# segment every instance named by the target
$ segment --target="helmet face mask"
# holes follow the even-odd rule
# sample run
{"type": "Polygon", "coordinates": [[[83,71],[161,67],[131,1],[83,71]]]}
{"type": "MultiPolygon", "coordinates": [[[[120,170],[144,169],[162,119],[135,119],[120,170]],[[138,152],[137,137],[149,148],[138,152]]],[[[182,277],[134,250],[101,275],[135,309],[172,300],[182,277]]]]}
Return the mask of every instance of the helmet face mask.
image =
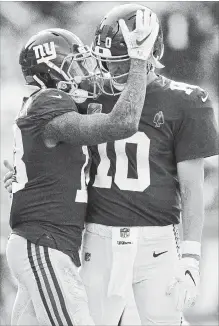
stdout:
{"type": "MultiPolygon", "coordinates": [[[[125,4],[113,8],[102,20],[96,31],[94,40],[91,49],[92,55],[96,58],[99,63],[99,67],[101,70],[101,77],[104,81],[103,93],[110,95],[117,95],[121,93],[118,86],[121,82],[121,81],[127,79],[128,71],[123,70],[120,75],[114,73],[114,69],[111,69],[116,62],[122,64],[128,61],[130,66],[130,59],[128,55],[128,50],[119,25],[119,19],[124,19],[127,26],[130,31],[135,30],[136,14],[136,10],[148,10],[147,7],[137,4],[125,4]],[[109,83],[111,87],[108,87],[109,83]]],[[[162,57],[164,48],[162,30],[160,26],[157,38],[154,45],[153,53],[150,60],[148,62],[148,72],[154,67],[159,67],[159,61],[162,57]]],[[[124,88],[124,84],[122,89],[124,88]]]]}
{"type": "Polygon", "coordinates": [[[91,56],[89,48],[86,46],[74,46],[76,53],[72,53],[66,56],[63,61],[60,68],[67,76],[70,80],[74,80],[75,78],[77,81],[77,77],[81,77],[81,78],[85,77],[90,76],[95,69],[96,65],[96,62],[92,56],[91,56]]]}
{"type": "Polygon", "coordinates": [[[97,85],[93,85],[96,81],[95,69],[97,68],[96,60],[91,56],[90,49],[82,43],[78,37],[69,31],[61,29],[47,29],[33,36],[22,50],[20,54],[20,63],[25,80],[27,85],[33,85],[43,88],[47,88],[47,87],[60,89],[67,92],[73,93],[73,91],[81,89],[81,84],[82,80],[86,80],[88,85],[90,83],[89,89],[83,90],[82,88],[82,92],[77,92],[77,98],[80,93],[84,100],[79,99],[80,102],[84,101],[88,98],[97,98],[100,94],[100,90],[97,85]]]}
{"type": "Polygon", "coordinates": [[[94,54],[98,66],[96,74],[97,78],[96,80],[99,88],[100,88],[101,92],[107,95],[111,95],[115,96],[121,94],[121,93],[125,86],[129,74],[130,64],[130,58],[128,57],[122,60],[118,59],[119,58],[113,59],[108,59],[104,57],[99,57],[95,55],[94,54]]]}

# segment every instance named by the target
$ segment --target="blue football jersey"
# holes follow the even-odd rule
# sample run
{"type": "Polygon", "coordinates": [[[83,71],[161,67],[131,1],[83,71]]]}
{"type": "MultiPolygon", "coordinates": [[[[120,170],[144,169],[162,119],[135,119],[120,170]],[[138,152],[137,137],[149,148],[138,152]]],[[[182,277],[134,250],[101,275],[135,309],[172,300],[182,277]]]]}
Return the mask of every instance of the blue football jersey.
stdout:
{"type": "MultiPolygon", "coordinates": [[[[91,182],[89,186],[89,195],[87,221],[89,222],[115,226],[161,226],[179,223],[180,217],[180,197],[179,184],[177,176],[177,162],[214,155],[218,153],[217,131],[213,108],[207,93],[198,87],[182,83],[178,83],[159,75],[156,80],[148,85],[146,97],[140,122],[138,132],[126,139],[102,144],[91,147],[92,156],[91,175],[91,182]]],[[[117,101],[118,97],[102,95],[97,101],[102,107],[102,112],[109,113],[117,101]]]]}
{"type": "MultiPolygon", "coordinates": [[[[45,89],[33,94],[30,98],[26,100],[20,112],[15,124],[15,140],[14,157],[15,179],[12,186],[13,192],[13,198],[11,210],[10,224],[13,230],[33,242],[39,241],[39,239],[44,233],[49,235],[49,237],[54,239],[54,246],[58,249],[63,251],[68,250],[72,252],[74,248],[79,248],[81,243],[81,237],[87,205],[87,193],[85,176],[86,168],[89,162],[89,154],[86,146],[72,146],[66,143],[59,143],[56,147],[48,148],[45,144],[43,138],[44,126],[54,118],[77,109],[75,104],[69,95],[61,91],[54,89],[45,89]]],[[[44,239],[38,243],[44,245],[44,239]]]]}

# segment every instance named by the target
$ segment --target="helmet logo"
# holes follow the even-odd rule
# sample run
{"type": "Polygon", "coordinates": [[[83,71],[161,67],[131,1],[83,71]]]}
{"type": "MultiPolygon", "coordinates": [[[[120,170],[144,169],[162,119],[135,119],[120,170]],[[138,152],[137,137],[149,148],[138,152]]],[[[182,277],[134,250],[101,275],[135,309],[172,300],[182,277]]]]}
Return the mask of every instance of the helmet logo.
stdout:
{"type": "Polygon", "coordinates": [[[45,43],[41,45],[34,46],[33,49],[35,53],[37,63],[46,62],[50,60],[55,59],[57,55],[56,54],[55,46],[54,42],[49,42],[51,43],[45,43]]]}

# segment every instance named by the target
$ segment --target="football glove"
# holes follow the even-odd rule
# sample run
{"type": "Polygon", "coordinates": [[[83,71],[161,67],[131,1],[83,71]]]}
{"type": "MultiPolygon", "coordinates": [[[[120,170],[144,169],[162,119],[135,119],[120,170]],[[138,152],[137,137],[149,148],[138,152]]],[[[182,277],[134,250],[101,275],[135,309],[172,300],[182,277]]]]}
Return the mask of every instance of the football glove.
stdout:
{"type": "Polygon", "coordinates": [[[185,257],[180,260],[176,267],[174,279],[170,283],[167,289],[166,294],[168,295],[172,295],[175,301],[177,310],[183,312],[184,309],[189,308],[195,305],[199,292],[200,279],[199,266],[199,261],[194,258],[189,257],[185,257]]]}
{"type": "Polygon", "coordinates": [[[142,60],[147,61],[151,55],[155,41],[157,37],[159,29],[159,25],[158,20],[156,15],[149,10],[137,10],[136,17],[136,29],[130,32],[124,20],[122,19],[119,20],[119,24],[125,41],[128,49],[128,54],[130,58],[138,59],[142,60]]]}
{"type": "Polygon", "coordinates": [[[14,170],[13,168],[7,160],[4,160],[4,166],[9,170],[5,175],[3,180],[5,189],[10,193],[12,193],[12,183],[14,174],[14,170]]]}

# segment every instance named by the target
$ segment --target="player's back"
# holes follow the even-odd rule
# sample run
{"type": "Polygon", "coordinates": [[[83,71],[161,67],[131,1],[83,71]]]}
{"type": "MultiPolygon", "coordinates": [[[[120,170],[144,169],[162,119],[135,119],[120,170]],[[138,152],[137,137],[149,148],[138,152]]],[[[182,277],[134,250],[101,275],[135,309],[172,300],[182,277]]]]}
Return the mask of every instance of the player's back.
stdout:
{"type": "MultiPolygon", "coordinates": [[[[75,238],[74,242],[80,245],[81,232],[83,226],[87,203],[84,173],[84,169],[89,160],[87,149],[85,146],[72,146],[66,143],[59,143],[54,147],[46,147],[43,135],[45,125],[54,118],[58,116],[73,110],[73,102],[70,96],[63,92],[52,89],[46,90],[42,90],[32,95],[25,103],[17,119],[14,127],[15,135],[15,146],[14,151],[16,178],[13,184],[13,196],[10,225],[15,230],[21,230],[29,234],[33,227],[36,228],[36,238],[45,230],[46,234],[58,234],[64,238],[69,231],[70,237],[75,238]]],[[[29,239],[34,242],[34,239],[29,239]]]]}

